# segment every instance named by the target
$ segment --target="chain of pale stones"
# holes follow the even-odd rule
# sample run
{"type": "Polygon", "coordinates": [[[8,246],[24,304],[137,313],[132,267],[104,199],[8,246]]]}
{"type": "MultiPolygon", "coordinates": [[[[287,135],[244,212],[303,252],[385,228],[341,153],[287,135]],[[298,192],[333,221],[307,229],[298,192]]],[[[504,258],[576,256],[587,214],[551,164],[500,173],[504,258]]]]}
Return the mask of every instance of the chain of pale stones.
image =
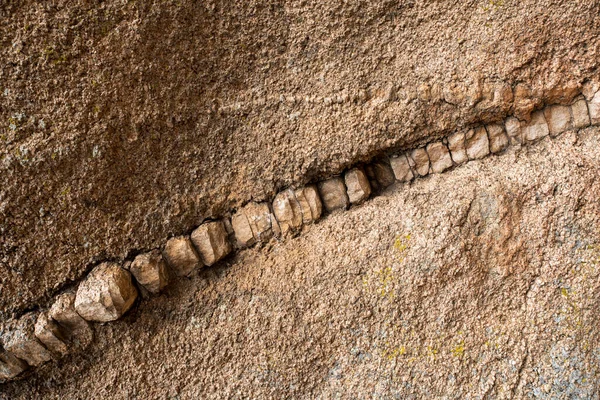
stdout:
{"type": "Polygon", "coordinates": [[[0,326],[0,383],[15,378],[30,367],[35,367],[86,347],[93,341],[93,331],[89,323],[115,321],[124,315],[132,306],[140,293],[145,297],[158,294],[168,285],[170,275],[188,276],[198,268],[213,265],[237,250],[268,241],[273,237],[282,238],[299,231],[303,225],[317,221],[325,211],[330,213],[363,202],[375,192],[379,192],[397,181],[405,182],[434,173],[440,173],[466,162],[504,151],[508,146],[533,142],[547,136],[554,137],[567,131],[600,124],[600,91],[590,98],[579,97],[569,106],[553,105],[532,114],[530,121],[524,122],[510,116],[501,124],[492,124],[452,134],[440,141],[388,158],[383,158],[363,167],[351,168],[342,175],[295,190],[288,189],[276,195],[272,203],[249,203],[230,218],[203,223],[189,235],[170,238],[162,249],[138,255],[133,261],[121,265],[111,262],[102,263],[93,269],[76,290],[60,294],[48,310],[31,312],[0,326]]]}

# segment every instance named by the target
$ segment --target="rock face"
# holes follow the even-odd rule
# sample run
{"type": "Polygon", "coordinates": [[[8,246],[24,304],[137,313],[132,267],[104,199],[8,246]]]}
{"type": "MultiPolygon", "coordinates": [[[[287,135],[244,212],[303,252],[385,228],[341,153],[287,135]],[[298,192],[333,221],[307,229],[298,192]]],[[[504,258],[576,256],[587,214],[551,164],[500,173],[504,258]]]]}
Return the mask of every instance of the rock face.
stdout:
{"type": "Polygon", "coordinates": [[[347,191],[348,198],[351,204],[358,204],[368,199],[371,194],[371,187],[368,179],[366,175],[362,169],[358,168],[353,168],[345,173],[344,178],[347,191]]]}
{"type": "Polygon", "coordinates": [[[395,182],[395,177],[392,168],[386,160],[381,159],[373,162],[365,166],[365,171],[370,181],[372,188],[378,191],[383,190],[391,185],[395,182]]]}
{"type": "Polygon", "coordinates": [[[573,118],[573,127],[579,129],[590,125],[590,119],[587,102],[583,99],[578,99],[580,100],[575,101],[571,107],[571,110],[573,118]]]}
{"type": "Polygon", "coordinates": [[[469,159],[466,151],[465,144],[465,132],[458,132],[453,134],[448,137],[448,147],[451,153],[452,160],[455,164],[460,165],[468,161],[469,159]]]}
{"type": "Polygon", "coordinates": [[[593,125],[600,125],[600,90],[594,94],[594,95],[588,103],[589,114],[592,126],[593,125]]]}
{"type": "Polygon", "coordinates": [[[394,173],[396,179],[401,182],[407,182],[411,181],[414,177],[414,175],[406,154],[402,154],[395,157],[390,158],[390,163],[394,173]]]}
{"type": "MultiPolygon", "coordinates": [[[[511,145],[518,145],[522,143],[522,139],[521,124],[518,119],[513,117],[509,117],[505,122],[505,126],[507,134],[509,138],[511,145]]],[[[587,105],[586,108],[587,111],[587,105]]]]}
{"type": "Polygon", "coordinates": [[[258,242],[263,242],[267,241],[273,237],[281,234],[281,230],[275,217],[272,213],[267,203],[259,203],[251,202],[237,212],[232,218],[232,224],[237,243],[242,247],[246,247],[258,242]]]}
{"type": "Polygon", "coordinates": [[[76,297],[75,293],[68,292],[58,295],[49,311],[49,316],[60,325],[64,334],[70,345],[76,348],[85,348],[90,344],[93,339],[93,332],[88,322],[83,319],[75,310],[75,301],[76,297]]]}
{"type": "Polygon", "coordinates": [[[222,221],[213,221],[202,224],[192,233],[191,238],[192,242],[197,249],[203,262],[207,266],[211,266],[225,257],[233,250],[228,240],[226,229],[222,221]]]}
{"type": "Polygon", "coordinates": [[[185,236],[179,236],[168,240],[163,251],[164,257],[171,269],[179,276],[188,276],[196,269],[202,266],[200,259],[189,237],[185,236]]]}
{"type": "Polygon", "coordinates": [[[27,364],[10,353],[6,351],[0,346],[0,384],[7,380],[12,379],[16,377],[27,368],[27,364]]]}
{"type": "Polygon", "coordinates": [[[338,177],[319,182],[318,186],[322,201],[325,208],[329,213],[339,209],[346,209],[350,204],[343,179],[339,177],[338,177]]]}
{"type": "Polygon", "coordinates": [[[131,274],[117,264],[108,262],[100,265],[93,269],[87,277],[80,285],[77,291],[74,305],[77,312],[81,317],[88,321],[99,322],[107,322],[114,321],[120,318],[134,303],[138,293],[132,282],[131,274]]]}
{"type": "Polygon", "coordinates": [[[38,340],[50,351],[56,356],[60,357],[69,353],[69,351],[63,334],[60,329],[58,324],[51,318],[49,316],[47,312],[41,312],[38,316],[34,329],[34,333],[38,340]]]}
{"type": "Polygon", "coordinates": [[[424,177],[429,174],[430,166],[430,161],[429,157],[425,148],[418,148],[411,152],[410,156],[414,163],[414,170],[418,176],[424,177]]]}
{"type": "Polygon", "coordinates": [[[530,122],[522,122],[521,125],[522,136],[524,142],[532,142],[540,139],[544,137],[549,135],[549,129],[546,120],[542,111],[538,111],[533,113],[530,122]]]}
{"type": "Polygon", "coordinates": [[[38,366],[52,359],[52,355],[48,349],[39,341],[35,335],[35,325],[37,317],[35,313],[28,313],[18,319],[3,329],[0,333],[0,338],[3,348],[18,358],[24,361],[31,366],[38,366]]]}
{"type": "Polygon", "coordinates": [[[129,268],[129,270],[138,283],[152,294],[157,294],[168,285],[169,278],[168,273],[168,267],[159,250],[153,250],[153,251],[136,256],[129,268]]]}
{"type": "Polygon", "coordinates": [[[490,144],[489,143],[491,153],[497,153],[501,152],[506,149],[509,145],[509,138],[505,131],[504,126],[497,124],[493,124],[485,127],[488,133],[490,144]]]}
{"type": "Polygon", "coordinates": [[[574,126],[571,113],[571,107],[567,106],[557,105],[547,107],[544,111],[544,115],[548,125],[549,131],[550,136],[555,137],[564,132],[568,130],[573,129],[574,126]]]}
{"type": "Polygon", "coordinates": [[[465,146],[467,155],[469,160],[473,160],[480,159],[486,157],[490,153],[489,142],[487,134],[485,127],[478,127],[480,128],[472,129],[465,133],[465,146]]]}
{"type": "Polygon", "coordinates": [[[431,165],[431,170],[435,173],[442,173],[453,166],[453,162],[449,150],[444,143],[440,142],[436,142],[428,145],[426,149],[428,154],[431,165]]]}
{"type": "Polygon", "coordinates": [[[322,214],[322,204],[316,185],[310,185],[295,191],[295,196],[299,203],[301,209],[303,221],[304,224],[308,224],[318,220],[322,214]]]}
{"type": "Polygon", "coordinates": [[[273,209],[273,213],[279,224],[283,236],[289,232],[298,230],[303,225],[303,213],[299,202],[296,197],[295,192],[291,189],[284,190],[286,191],[278,193],[273,201],[272,207],[273,209]]]}

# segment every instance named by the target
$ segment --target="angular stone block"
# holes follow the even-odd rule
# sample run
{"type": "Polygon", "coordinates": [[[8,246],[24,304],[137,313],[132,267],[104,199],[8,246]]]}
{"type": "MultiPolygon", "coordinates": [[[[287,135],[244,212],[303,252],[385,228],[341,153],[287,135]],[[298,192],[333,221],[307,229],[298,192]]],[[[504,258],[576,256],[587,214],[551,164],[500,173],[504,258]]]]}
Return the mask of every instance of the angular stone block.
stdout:
{"type": "Polygon", "coordinates": [[[523,142],[530,142],[538,140],[544,137],[549,135],[549,129],[546,120],[542,111],[538,111],[533,113],[530,122],[521,122],[521,127],[523,142]]]}
{"type": "Polygon", "coordinates": [[[597,91],[588,103],[588,108],[591,124],[592,125],[600,125],[600,91],[597,91]]]}
{"type": "Polygon", "coordinates": [[[411,181],[414,177],[413,173],[406,154],[403,154],[398,156],[390,158],[390,163],[396,179],[401,182],[407,182],[411,181]]]}
{"type": "Polygon", "coordinates": [[[570,107],[566,106],[558,105],[553,105],[545,108],[544,113],[548,126],[550,136],[555,137],[569,130],[573,129],[573,124],[572,120],[570,107]]]}
{"type": "Polygon", "coordinates": [[[508,117],[505,122],[505,126],[506,132],[509,138],[510,144],[513,145],[522,144],[522,137],[521,124],[518,119],[513,117],[508,117]]]}
{"type": "Polygon", "coordinates": [[[426,151],[424,147],[420,147],[422,148],[415,149],[410,153],[410,157],[414,162],[414,170],[418,176],[425,176],[429,174],[429,156],[426,151]]]}
{"type": "Polygon", "coordinates": [[[347,190],[348,197],[351,204],[358,204],[368,199],[371,194],[371,187],[368,179],[366,175],[362,169],[358,168],[353,168],[345,173],[344,179],[347,190]]]}
{"type": "Polygon", "coordinates": [[[379,190],[383,190],[391,185],[395,182],[395,177],[392,168],[386,160],[376,160],[370,164],[365,167],[365,172],[370,180],[371,181],[372,189],[379,190]]]}
{"type": "Polygon", "coordinates": [[[224,225],[222,221],[213,221],[204,223],[191,233],[191,239],[205,265],[210,266],[221,260],[231,253],[232,249],[231,243],[229,242],[227,233],[224,225]]]}
{"type": "Polygon", "coordinates": [[[189,276],[195,269],[203,266],[200,260],[200,258],[193,246],[190,239],[186,236],[180,236],[178,237],[174,237],[168,240],[163,251],[164,258],[171,269],[179,276],[189,276]]]}
{"type": "Polygon", "coordinates": [[[76,311],[74,305],[76,297],[74,293],[67,292],[57,296],[54,303],[49,311],[49,316],[61,326],[61,330],[70,345],[79,348],[85,348],[90,344],[93,339],[93,332],[88,322],[83,319],[76,311]]]}
{"type": "Polygon", "coordinates": [[[95,267],[80,285],[77,291],[75,301],[75,308],[78,314],[87,321],[104,322],[114,321],[118,319],[130,309],[138,295],[137,290],[132,281],[131,274],[116,263],[106,262],[95,267]]]}
{"type": "Polygon", "coordinates": [[[272,205],[273,213],[279,224],[282,234],[286,234],[291,231],[295,231],[302,227],[303,219],[302,210],[293,190],[288,189],[277,194],[272,205]]]}
{"type": "Polygon", "coordinates": [[[251,202],[244,207],[243,211],[246,215],[254,237],[256,241],[265,242],[274,236],[278,236],[281,231],[278,223],[271,211],[267,203],[259,203],[251,202]]]}
{"type": "Polygon", "coordinates": [[[303,218],[303,223],[306,224],[316,221],[322,216],[322,204],[316,185],[310,185],[303,188],[295,190],[295,194],[296,198],[299,202],[303,218]]]}
{"type": "Polygon", "coordinates": [[[349,205],[349,200],[343,180],[339,177],[335,177],[318,183],[318,187],[324,207],[329,212],[339,209],[346,209],[349,205]]]}
{"type": "Polygon", "coordinates": [[[27,364],[23,361],[19,359],[9,352],[0,347],[0,383],[10,380],[16,377],[25,370],[28,368],[27,364]]]}
{"type": "Polygon", "coordinates": [[[447,137],[448,147],[451,153],[452,160],[456,165],[460,165],[468,161],[468,158],[465,146],[465,132],[457,132],[447,137]]]}
{"type": "Polygon", "coordinates": [[[506,149],[509,145],[509,138],[503,126],[498,124],[492,124],[487,126],[486,127],[490,143],[490,151],[493,153],[498,153],[506,149]]]}
{"type": "Polygon", "coordinates": [[[38,366],[52,359],[52,355],[48,349],[39,341],[35,335],[35,324],[37,317],[34,313],[27,313],[17,320],[9,322],[0,336],[3,348],[7,351],[11,353],[16,357],[24,361],[31,366],[38,366]]]}
{"type": "Polygon", "coordinates": [[[431,165],[431,170],[435,173],[442,173],[453,166],[453,162],[449,150],[445,144],[441,142],[434,142],[427,145],[426,151],[427,151],[431,165]]]}
{"type": "Polygon", "coordinates": [[[574,102],[571,106],[571,110],[573,118],[573,124],[574,128],[579,129],[587,127],[591,124],[587,103],[583,98],[579,100],[574,102]]]}
{"type": "Polygon", "coordinates": [[[252,245],[256,242],[253,232],[247,217],[243,209],[234,214],[231,220],[232,226],[237,243],[238,246],[243,248],[248,247],[252,245]]]}
{"type": "Polygon", "coordinates": [[[486,157],[490,153],[488,136],[485,127],[480,127],[470,130],[465,133],[465,144],[467,155],[469,160],[473,160],[480,159],[486,157]]]}
{"type": "Polygon", "coordinates": [[[47,312],[41,312],[38,316],[34,329],[34,333],[38,340],[50,351],[57,357],[62,357],[69,353],[69,349],[67,346],[66,341],[58,324],[49,316],[47,312]]]}
{"type": "Polygon", "coordinates": [[[129,270],[139,284],[152,294],[157,294],[168,285],[169,278],[167,265],[160,251],[154,250],[147,253],[138,255],[130,265],[129,270]]]}

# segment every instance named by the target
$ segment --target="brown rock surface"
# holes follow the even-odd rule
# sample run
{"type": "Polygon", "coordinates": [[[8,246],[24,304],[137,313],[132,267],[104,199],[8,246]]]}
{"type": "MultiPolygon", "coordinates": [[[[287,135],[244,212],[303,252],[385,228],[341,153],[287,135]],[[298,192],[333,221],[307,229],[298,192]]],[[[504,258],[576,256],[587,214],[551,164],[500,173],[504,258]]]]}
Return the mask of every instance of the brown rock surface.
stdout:
{"type": "Polygon", "coordinates": [[[322,214],[322,203],[316,185],[309,185],[295,191],[295,195],[300,205],[304,224],[308,224],[318,220],[322,214]]]}
{"type": "Polygon", "coordinates": [[[88,322],[83,319],[76,311],[74,306],[76,297],[75,293],[67,292],[57,296],[49,311],[49,316],[61,326],[64,333],[69,342],[69,344],[75,346],[76,349],[86,348],[90,344],[93,339],[93,332],[88,322]]]}
{"type": "Polygon", "coordinates": [[[465,147],[469,160],[474,160],[483,158],[490,154],[490,145],[488,136],[485,127],[479,127],[465,132],[465,147]]]}
{"type": "Polygon", "coordinates": [[[17,358],[11,353],[6,351],[0,347],[0,384],[7,380],[15,378],[27,368],[27,364],[21,360],[17,358]]]}
{"type": "MultiPolygon", "coordinates": [[[[273,213],[279,224],[282,234],[286,234],[291,231],[296,231],[302,226],[303,220],[302,210],[294,192],[291,188],[284,191],[279,193],[278,193],[273,201],[272,210],[273,208],[273,213]]],[[[310,207],[306,207],[310,210],[310,207]]]]}
{"type": "Polygon", "coordinates": [[[39,341],[35,334],[35,325],[37,318],[36,313],[31,312],[22,316],[17,320],[13,320],[5,326],[0,328],[0,343],[3,348],[18,358],[24,361],[31,366],[39,366],[51,360],[52,356],[48,349],[39,341]]]}
{"type": "Polygon", "coordinates": [[[157,294],[165,288],[169,282],[168,267],[162,256],[160,251],[154,250],[150,252],[138,255],[130,265],[129,270],[138,283],[152,294],[157,294]]]}
{"type": "Polygon", "coordinates": [[[410,153],[410,157],[414,163],[413,168],[417,175],[422,177],[429,174],[430,166],[430,161],[429,157],[425,148],[417,148],[410,153]]]}
{"type": "Polygon", "coordinates": [[[344,176],[345,185],[347,190],[348,198],[351,204],[359,204],[368,199],[371,194],[371,187],[368,178],[362,169],[358,168],[353,168],[345,173],[344,176]]]}
{"type": "Polygon", "coordinates": [[[195,270],[203,265],[189,237],[185,236],[179,236],[169,239],[166,243],[163,253],[165,260],[174,272],[179,276],[188,276],[195,270]]]}
{"type": "Polygon", "coordinates": [[[445,144],[441,142],[436,142],[428,145],[426,149],[431,163],[431,168],[434,173],[441,173],[445,171],[453,166],[453,162],[449,151],[445,144]]]}
{"type": "Polygon", "coordinates": [[[53,319],[49,317],[48,313],[46,311],[39,313],[34,329],[34,333],[38,340],[50,351],[56,356],[59,357],[68,354],[69,350],[59,326],[53,319]]]}
{"type": "Polygon", "coordinates": [[[329,213],[340,209],[345,210],[350,204],[343,179],[340,177],[335,177],[318,183],[318,188],[324,207],[329,213]]]}
{"type": "Polygon", "coordinates": [[[398,181],[403,182],[407,182],[411,181],[414,177],[414,175],[406,154],[400,154],[402,155],[391,157],[390,160],[390,164],[393,170],[395,176],[398,181]]]}
{"type": "Polygon", "coordinates": [[[198,252],[202,259],[203,263],[207,266],[211,266],[228,255],[232,250],[225,227],[222,221],[212,221],[210,222],[205,222],[192,232],[191,239],[198,252]]]}

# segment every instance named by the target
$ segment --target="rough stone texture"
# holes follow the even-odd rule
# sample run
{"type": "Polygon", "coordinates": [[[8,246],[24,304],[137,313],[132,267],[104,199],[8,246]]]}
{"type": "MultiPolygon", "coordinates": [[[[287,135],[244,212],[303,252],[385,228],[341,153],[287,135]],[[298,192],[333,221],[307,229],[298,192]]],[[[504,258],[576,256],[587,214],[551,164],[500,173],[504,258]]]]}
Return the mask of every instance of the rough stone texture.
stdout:
{"type": "Polygon", "coordinates": [[[10,353],[6,351],[0,346],[0,385],[4,381],[9,380],[17,376],[27,368],[27,364],[10,353]]]}
{"type": "Polygon", "coordinates": [[[272,205],[273,213],[279,224],[282,234],[284,235],[292,231],[295,231],[302,227],[303,221],[303,215],[301,207],[292,189],[288,189],[277,194],[272,205]]]}
{"type": "Polygon", "coordinates": [[[377,191],[381,191],[385,189],[391,185],[395,182],[395,177],[392,169],[388,161],[384,159],[379,159],[365,166],[365,171],[369,179],[373,189],[377,191]]]}
{"type": "Polygon", "coordinates": [[[154,250],[150,252],[138,255],[130,265],[129,270],[137,282],[150,293],[155,294],[159,293],[168,285],[169,281],[168,267],[160,251],[154,250]]]}
{"type": "Polygon", "coordinates": [[[4,328],[0,329],[0,338],[1,344],[4,349],[25,362],[31,366],[38,366],[52,359],[52,355],[46,348],[37,338],[35,334],[35,325],[37,317],[36,313],[31,312],[22,316],[18,319],[10,322],[4,328]]]}
{"type": "Polygon", "coordinates": [[[109,322],[119,319],[134,303],[138,293],[132,281],[131,274],[117,264],[107,262],[101,264],[93,269],[86,278],[81,282],[77,291],[74,305],[77,312],[81,317],[88,321],[99,322],[109,322]]]}
{"type": "Polygon", "coordinates": [[[543,111],[535,111],[531,117],[531,121],[527,122],[521,122],[521,126],[522,136],[524,142],[532,142],[540,139],[544,137],[549,135],[549,129],[543,111]]]}
{"type": "Polygon", "coordinates": [[[600,125],[600,91],[597,91],[588,103],[588,107],[591,123],[593,125],[600,125]]]}
{"type": "Polygon", "coordinates": [[[413,150],[410,154],[410,158],[413,160],[414,164],[413,168],[417,175],[422,177],[428,175],[430,168],[430,161],[429,157],[425,148],[418,148],[413,150]]]}
{"type": "Polygon", "coordinates": [[[480,159],[486,157],[490,152],[489,141],[487,133],[485,127],[478,127],[478,128],[470,130],[465,133],[465,146],[467,155],[470,160],[480,159]]]}
{"type": "Polygon", "coordinates": [[[488,133],[490,151],[493,153],[498,153],[504,151],[509,145],[509,138],[503,126],[498,124],[492,124],[485,126],[488,133]]]}
{"type": "Polygon", "coordinates": [[[203,266],[201,261],[189,237],[185,236],[178,236],[168,240],[163,251],[164,258],[172,270],[179,276],[188,276],[198,268],[203,266]]]}
{"type": "Polygon", "coordinates": [[[339,177],[335,177],[318,183],[318,188],[323,205],[328,212],[332,212],[339,209],[346,209],[349,205],[349,201],[345,185],[343,179],[339,177]]]}
{"type": "Polygon", "coordinates": [[[245,210],[242,209],[233,215],[231,220],[232,226],[238,247],[244,248],[253,245],[256,241],[249,221],[246,215],[245,210]]]}
{"type": "Polygon", "coordinates": [[[322,203],[316,185],[309,185],[305,187],[295,191],[296,198],[299,202],[303,218],[303,223],[308,224],[318,220],[322,214],[322,203]]]}
{"type": "Polygon", "coordinates": [[[393,170],[395,176],[398,181],[403,182],[407,182],[411,181],[414,177],[411,167],[406,154],[401,154],[401,155],[390,158],[390,164],[393,170]]]}
{"type": "Polygon", "coordinates": [[[587,103],[584,99],[580,99],[571,105],[571,110],[573,118],[573,123],[574,127],[578,129],[586,127],[590,125],[590,120],[587,103]]]}
{"type": "Polygon", "coordinates": [[[435,173],[441,173],[445,171],[453,166],[453,162],[449,151],[447,147],[444,143],[440,142],[436,142],[428,145],[426,149],[431,163],[431,170],[435,173]]]}
{"type": "Polygon", "coordinates": [[[353,168],[345,173],[344,177],[345,185],[347,190],[348,198],[351,204],[359,204],[368,199],[371,194],[371,187],[368,179],[366,175],[362,169],[358,168],[353,168]]]}
{"type": "Polygon", "coordinates": [[[262,242],[266,242],[274,236],[278,236],[280,233],[279,225],[276,219],[272,213],[267,203],[259,203],[251,202],[244,207],[241,211],[245,214],[255,241],[262,242]]]}
{"type": "Polygon", "coordinates": [[[523,137],[522,139],[521,123],[518,119],[513,117],[506,118],[505,125],[506,131],[510,141],[510,145],[515,146],[522,144],[523,137]]]}
{"type": "Polygon", "coordinates": [[[46,311],[44,311],[39,313],[34,329],[34,333],[38,340],[50,351],[56,356],[61,357],[69,353],[69,349],[65,341],[64,335],[62,333],[58,324],[50,317],[46,311]]]}
{"type": "Polygon", "coordinates": [[[573,119],[571,115],[571,107],[567,106],[557,105],[552,105],[544,109],[544,115],[547,122],[550,136],[555,137],[564,132],[568,130],[573,129],[573,119]]]}
{"type": "Polygon", "coordinates": [[[59,324],[69,344],[76,349],[86,348],[93,341],[93,332],[88,322],[83,319],[76,311],[74,306],[76,297],[75,293],[67,292],[57,296],[49,311],[49,316],[59,324]]]}
{"type": "Polygon", "coordinates": [[[453,134],[448,137],[448,147],[451,153],[452,159],[455,164],[460,165],[468,161],[468,157],[465,146],[465,132],[461,131],[453,134]]]}
{"type": "Polygon", "coordinates": [[[206,266],[211,266],[224,258],[231,253],[232,249],[231,243],[229,242],[227,233],[224,225],[222,221],[214,221],[204,223],[191,233],[191,239],[206,266]]]}

